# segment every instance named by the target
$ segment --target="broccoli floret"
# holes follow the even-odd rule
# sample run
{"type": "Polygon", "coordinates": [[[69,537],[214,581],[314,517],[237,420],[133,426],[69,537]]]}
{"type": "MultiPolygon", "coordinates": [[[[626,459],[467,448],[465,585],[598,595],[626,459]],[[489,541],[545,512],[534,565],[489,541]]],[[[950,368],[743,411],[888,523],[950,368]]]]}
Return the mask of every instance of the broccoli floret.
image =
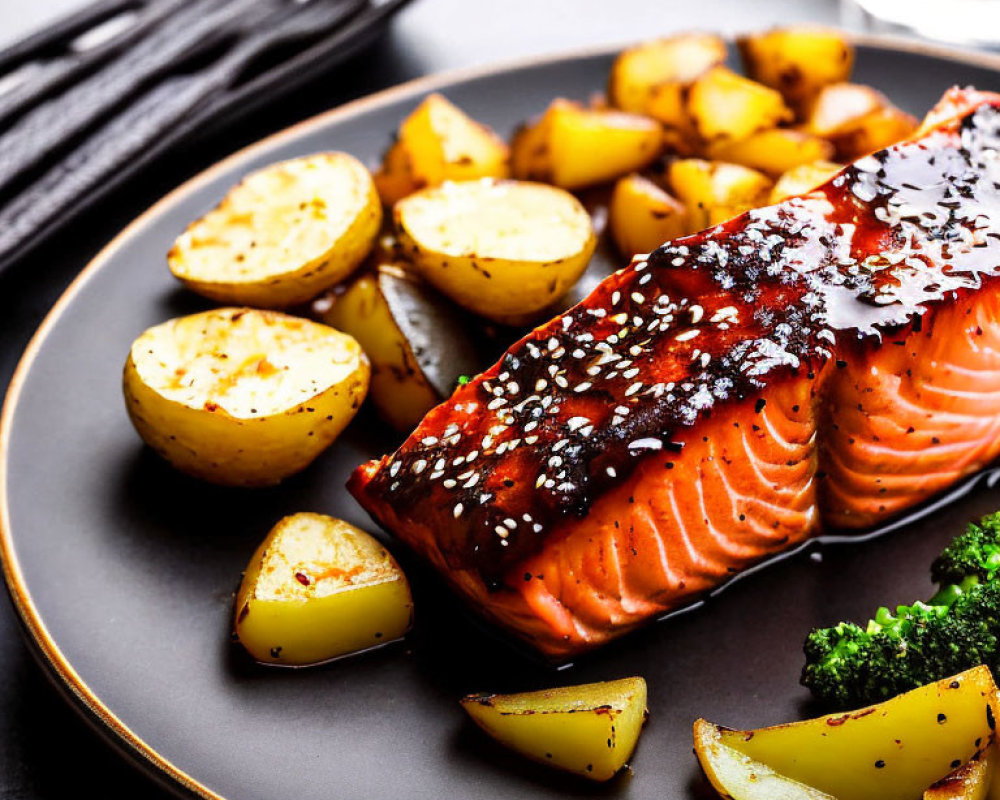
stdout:
{"type": "Polygon", "coordinates": [[[806,661],[801,682],[824,702],[844,708],[871,704],[984,663],[996,672],[1000,661],[1000,580],[995,580],[1000,562],[1000,511],[970,525],[965,532],[954,540],[934,563],[933,574],[939,580],[940,590],[928,601],[898,607],[894,612],[881,607],[865,628],[849,622],[810,632],[804,647],[806,661]]]}

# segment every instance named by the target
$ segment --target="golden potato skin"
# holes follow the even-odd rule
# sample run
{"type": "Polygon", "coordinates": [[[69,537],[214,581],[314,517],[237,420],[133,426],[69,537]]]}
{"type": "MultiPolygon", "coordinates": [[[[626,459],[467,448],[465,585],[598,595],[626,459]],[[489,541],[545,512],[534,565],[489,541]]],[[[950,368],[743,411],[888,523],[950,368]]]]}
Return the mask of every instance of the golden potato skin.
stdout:
{"type": "Polygon", "coordinates": [[[251,558],[236,596],[234,629],[237,638],[257,662],[298,667],[316,664],[376,647],[401,638],[412,627],[413,605],[409,584],[394,558],[374,537],[346,522],[325,515],[301,512],[284,518],[275,525],[251,558]]]}
{"type": "Polygon", "coordinates": [[[597,243],[588,213],[575,197],[556,187],[521,181],[475,181],[450,183],[418,192],[398,203],[394,210],[394,221],[401,244],[418,273],[454,301],[477,314],[507,325],[529,320],[567,292],[584,271],[597,243]]]}
{"type": "Polygon", "coordinates": [[[720,742],[788,778],[842,800],[909,800],[922,794],[927,787],[958,765],[968,762],[991,737],[997,714],[997,691],[988,667],[977,667],[953,677],[911,691],[877,705],[855,711],[750,731],[737,731],[716,726],[720,742]]]}
{"type": "Polygon", "coordinates": [[[746,138],[758,131],[774,127],[780,123],[791,121],[793,115],[779,92],[742,76],[723,66],[717,66],[707,71],[692,84],[687,97],[688,110],[701,137],[708,141],[719,139],[737,140],[746,138]]]}
{"type": "Polygon", "coordinates": [[[364,350],[372,365],[370,396],[382,416],[397,430],[409,431],[442,399],[424,376],[409,343],[397,324],[385,297],[381,294],[378,274],[367,274],[356,279],[334,303],[329,312],[324,315],[324,322],[355,337],[364,350]]]}
{"type": "Polygon", "coordinates": [[[191,225],[176,241],[167,256],[169,269],[186,287],[217,302],[279,309],[307,301],[352,273],[369,254],[382,223],[382,209],[370,172],[347,153],[330,152],[280,162],[254,172],[231,190],[217,207],[191,225]]]}
{"type": "Polygon", "coordinates": [[[826,161],[818,161],[812,163],[800,165],[791,169],[779,177],[771,191],[769,203],[775,204],[788,197],[807,193],[831,179],[844,167],[839,164],[826,161]]]}
{"type": "Polygon", "coordinates": [[[912,135],[918,126],[918,120],[897,108],[890,106],[869,113],[855,120],[852,124],[831,137],[838,160],[846,162],[854,161],[865,155],[888,147],[912,135]]]}
{"type": "Polygon", "coordinates": [[[726,220],[751,208],[758,207],[766,203],[773,183],[762,173],[740,165],[694,159],[680,159],[669,163],[667,170],[667,181],[674,194],[687,206],[693,230],[699,230],[726,220]]]}
{"type": "Polygon", "coordinates": [[[853,67],[854,55],[853,48],[838,31],[821,28],[794,27],[775,29],[738,38],[737,42],[747,74],[753,79],[780,91],[790,105],[800,108],[814,97],[824,86],[847,80],[853,67]]]}
{"type": "Polygon", "coordinates": [[[613,180],[630,172],[644,168],[657,158],[663,147],[663,131],[659,123],[650,117],[613,110],[588,108],[565,99],[556,98],[539,120],[519,131],[513,142],[512,164],[514,178],[541,181],[566,189],[579,189],[613,180]]]}
{"type": "Polygon", "coordinates": [[[803,131],[822,137],[829,138],[857,126],[856,122],[868,114],[891,105],[885,95],[872,87],[861,84],[842,82],[827,86],[820,90],[809,104],[801,127],[803,131]]]}
{"type": "Polygon", "coordinates": [[[820,161],[828,161],[833,158],[835,149],[832,143],[820,137],[789,129],[775,128],[755,133],[745,139],[733,142],[725,141],[711,145],[707,153],[712,159],[741,165],[764,173],[774,178],[798,166],[820,161]]]}
{"type": "Polygon", "coordinates": [[[649,113],[647,107],[652,90],[663,84],[686,85],[711,67],[726,62],[726,44],[720,37],[711,34],[689,33],[672,37],[650,41],[625,50],[616,57],[610,73],[607,93],[610,104],[624,111],[635,113],[649,113]]]}
{"type": "Polygon", "coordinates": [[[488,127],[473,120],[441,94],[428,95],[401,124],[397,140],[387,152],[375,178],[382,201],[388,206],[423,187],[436,186],[447,180],[460,181],[486,177],[505,178],[509,176],[509,152],[506,144],[488,127]]]}
{"type": "Polygon", "coordinates": [[[616,184],[611,197],[608,213],[608,222],[612,237],[622,255],[626,258],[650,252],[666,242],[689,232],[690,221],[688,212],[685,206],[650,180],[638,174],[632,174],[619,180],[616,184]]]}
{"type": "Polygon", "coordinates": [[[238,486],[270,486],[303,469],[336,439],[363,401],[369,381],[369,363],[356,340],[326,326],[275,312],[241,308],[223,308],[175,319],[146,330],[133,344],[124,369],[123,388],[128,414],[141,438],[176,468],[195,477],[218,484],[238,486]]]}
{"type": "Polygon", "coordinates": [[[477,725],[498,742],[532,760],[597,781],[608,781],[624,766],[634,751],[646,717],[647,693],[645,681],[639,676],[619,680],[509,695],[469,695],[461,701],[462,706],[477,725]]]}
{"type": "Polygon", "coordinates": [[[998,758],[996,742],[991,739],[988,744],[967,763],[957,768],[941,779],[930,786],[923,794],[923,800],[992,800],[1000,791],[1000,787],[993,787],[996,764],[998,758]]]}

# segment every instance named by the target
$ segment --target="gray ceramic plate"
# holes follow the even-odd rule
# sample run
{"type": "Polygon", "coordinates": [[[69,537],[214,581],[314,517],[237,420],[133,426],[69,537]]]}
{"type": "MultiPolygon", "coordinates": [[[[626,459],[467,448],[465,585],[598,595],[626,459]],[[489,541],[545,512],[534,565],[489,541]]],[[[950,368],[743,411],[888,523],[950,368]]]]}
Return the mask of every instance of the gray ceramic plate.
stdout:
{"type": "MultiPolygon", "coordinates": [[[[941,546],[967,519],[1000,507],[1000,497],[983,478],[952,502],[872,542],[814,548],[746,577],[692,613],[658,624],[558,673],[527,659],[463,616],[432,576],[409,564],[417,594],[418,627],[406,643],[308,671],[269,670],[251,665],[229,641],[232,590],[254,547],[278,517],[299,510],[320,510],[371,526],[342,487],[352,467],[388,445],[374,420],[365,417],[306,473],[273,490],[247,492],[210,488],[174,474],[141,446],[125,415],[120,394],[121,367],[132,338],[154,323],[202,306],[176,287],[163,262],[169,244],[191,219],[206,211],[247,171],[280,159],[325,149],[342,149],[373,161],[401,119],[426,92],[440,89],[473,115],[506,133],[557,95],[585,98],[603,86],[613,54],[608,51],[422,80],[331,112],[238,153],[168,196],[131,225],[89,266],[54,309],[27,351],[4,407],[0,484],[5,575],[30,641],[74,704],[129,757],[182,792],[244,800],[284,798],[511,798],[607,795],[660,799],[708,795],[691,753],[690,724],[699,715],[733,726],[770,724],[808,712],[806,693],[797,685],[802,637],[812,625],[865,616],[879,604],[909,601],[929,593],[928,564],[941,546]],[[455,699],[469,691],[522,689],[632,675],[645,675],[650,687],[650,720],[631,769],[603,787],[585,785],[500,752],[465,721],[455,699]]],[[[1000,60],[869,40],[859,43],[856,78],[880,87],[901,106],[919,115],[953,83],[1000,89],[1000,60]]]]}

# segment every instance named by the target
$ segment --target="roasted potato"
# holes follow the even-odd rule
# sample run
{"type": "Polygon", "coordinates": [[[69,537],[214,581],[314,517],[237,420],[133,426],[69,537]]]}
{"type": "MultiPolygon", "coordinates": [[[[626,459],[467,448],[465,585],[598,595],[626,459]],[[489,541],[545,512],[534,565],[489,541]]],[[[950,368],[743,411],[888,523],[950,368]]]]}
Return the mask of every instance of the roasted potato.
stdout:
{"type": "Polygon", "coordinates": [[[870,86],[845,82],[832,84],[823,88],[810,102],[802,126],[802,130],[820,137],[829,138],[856,127],[857,121],[869,114],[891,105],[885,95],[870,86]]]}
{"type": "Polygon", "coordinates": [[[468,696],[461,701],[462,706],[479,727],[502,744],[530,759],[598,781],[610,780],[625,764],[635,749],[646,715],[647,686],[641,677],[510,695],[481,694],[468,696]]]}
{"type": "Polygon", "coordinates": [[[610,73],[607,93],[610,104],[622,110],[634,113],[648,113],[647,104],[654,88],[664,84],[679,86],[688,84],[711,67],[726,62],[726,43],[719,37],[711,34],[691,33],[647,42],[625,50],[616,57],[610,73]]]}
{"type": "Polygon", "coordinates": [[[419,188],[438,185],[447,180],[469,180],[484,177],[504,178],[509,174],[507,145],[488,127],[475,121],[440,94],[431,94],[401,123],[396,143],[387,152],[382,166],[376,175],[376,182],[384,203],[390,205],[419,188]]]}
{"type": "Polygon", "coordinates": [[[674,83],[665,83],[653,88],[650,93],[645,113],[662,124],[664,129],[664,149],[669,153],[681,155],[692,155],[704,151],[706,144],[696,127],[688,108],[689,85],[674,83]]]}
{"type": "Polygon", "coordinates": [[[324,322],[351,335],[358,341],[371,362],[370,396],[382,417],[399,430],[410,431],[430,409],[449,396],[460,375],[477,373],[479,366],[471,343],[463,313],[415,276],[390,265],[383,265],[375,272],[357,278],[322,317],[324,322]]]}
{"type": "Polygon", "coordinates": [[[623,257],[630,258],[636,254],[647,254],[665,242],[688,233],[690,222],[686,207],[652,181],[638,174],[632,174],[616,182],[609,205],[608,222],[612,236],[623,257]]]}
{"type": "Polygon", "coordinates": [[[912,116],[894,107],[890,106],[872,112],[860,118],[849,128],[831,136],[837,156],[840,160],[847,162],[855,160],[865,155],[890,146],[910,136],[917,129],[918,121],[912,116]]]}
{"type": "Polygon", "coordinates": [[[779,177],[771,191],[769,201],[772,205],[788,197],[807,193],[834,177],[843,167],[839,164],[825,161],[819,161],[809,164],[804,164],[790,170],[779,177]]]}
{"type": "Polygon", "coordinates": [[[978,667],[953,677],[906,693],[886,702],[857,711],[750,731],[738,731],[716,726],[713,734],[702,720],[695,724],[695,751],[719,792],[735,798],[757,798],[747,787],[755,778],[752,770],[742,775],[731,762],[720,766],[712,742],[720,743],[763,765],[782,778],[805,785],[841,800],[911,800],[956,767],[968,762],[991,738],[997,711],[997,691],[988,667],[978,667]]]}
{"type": "Polygon", "coordinates": [[[790,129],[774,128],[756,133],[739,141],[719,141],[709,146],[708,155],[715,160],[743,165],[764,173],[772,177],[776,177],[798,166],[832,159],[835,149],[833,144],[822,138],[790,129]]]}
{"type": "Polygon", "coordinates": [[[323,153],[278,163],[251,174],[229,192],[217,207],[189,226],[176,241],[167,256],[170,271],[187,287],[218,302],[279,309],[307,301],[328,287],[348,277],[370,252],[382,221],[382,211],[371,175],[356,159],[344,153],[323,153]]]}
{"type": "Polygon", "coordinates": [[[753,79],[779,91],[793,108],[803,108],[824,86],[847,80],[853,67],[853,48],[838,31],[816,28],[783,28],[741,37],[737,41],[746,72],[753,79]]]}
{"type": "Polygon", "coordinates": [[[1000,793],[1000,786],[994,786],[994,777],[998,755],[996,741],[990,741],[988,745],[965,764],[955,769],[943,778],[931,785],[923,794],[923,800],[994,800],[1000,793]]]}
{"type": "Polygon", "coordinates": [[[577,199],[561,189],[536,183],[482,180],[448,184],[420,191],[397,204],[393,215],[400,241],[412,264],[428,281],[465,308],[490,319],[504,323],[525,322],[560,298],[580,278],[594,249],[596,240],[589,215],[577,199]]]}
{"type": "Polygon", "coordinates": [[[779,92],[742,76],[723,66],[717,66],[709,70],[692,83],[687,95],[687,109],[700,136],[707,141],[719,139],[737,140],[746,138],[758,131],[774,127],[780,123],[790,121],[793,116],[779,92]]]}
{"type": "Polygon", "coordinates": [[[369,363],[356,340],[327,326],[278,313],[244,308],[223,308],[171,320],[147,330],[134,341],[125,366],[123,384],[127,411],[141,439],[182,472],[216,483],[241,486],[271,485],[304,468],[331,444],[353,417],[366,394],[369,377],[369,363]]]}
{"type": "Polygon", "coordinates": [[[556,99],[538,121],[520,129],[512,143],[512,167],[515,178],[541,181],[568,189],[577,189],[610,181],[648,165],[660,154],[663,143],[663,133],[660,124],[649,117],[612,110],[592,109],[564,99],[556,99]]]}
{"type": "Polygon", "coordinates": [[[772,183],[766,176],[759,172],[739,165],[695,159],[681,159],[669,163],[667,170],[667,181],[674,194],[685,204],[690,215],[692,230],[699,230],[726,220],[749,209],[762,205],[767,202],[772,183]]]}
{"type": "Polygon", "coordinates": [[[279,521],[256,550],[245,572],[235,601],[235,636],[258,662],[294,666],[314,665],[402,638],[412,625],[413,605],[408,581],[393,557],[373,536],[341,520],[315,513],[297,513],[279,521]]]}

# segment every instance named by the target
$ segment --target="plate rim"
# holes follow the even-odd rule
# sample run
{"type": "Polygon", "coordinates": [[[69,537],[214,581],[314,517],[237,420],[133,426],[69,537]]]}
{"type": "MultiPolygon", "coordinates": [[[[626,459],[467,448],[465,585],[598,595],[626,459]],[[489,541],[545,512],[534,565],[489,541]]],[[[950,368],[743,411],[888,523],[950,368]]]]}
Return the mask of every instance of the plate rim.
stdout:
{"type": "MultiPolygon", "coordinates": [[[[8,385],[0,415],[0,560],[4,581],[28,645],[49,678],[66,695],[72,707],[128,761],[175,794],[181,791],[206,800],[228,800],[200,782],[155,750],[112,712],[76,671],[50,633],[33,600],[18,560],[9,514],[8,479],[10,438],[21,392],[37,356],[50,332],[83,287],[126,242],[164,209],[182,200],[228,169],[251,159],[258,153],[323,127],[405,99],[491,75],[594,57],[610,56],[642,40],[630,40],[618,43],[572,48],[544,54],[535,54],[439,72],[416,78],[372,93],[307,118],[245,146],[218,161],[176,186],[139,214],[94,255],[68,285],[43,318],[22,353],[8,385]]],[[[967,52],[951,46],[900,36],[849,32],[832,26],[822,26],[838,30],[851,44],[905,54],[920,55],[992,70],[1000,73],[1000,54],[983,51],[967,52]]],[[[741,33],[722,36],[730,45],[741,33]]]]}

